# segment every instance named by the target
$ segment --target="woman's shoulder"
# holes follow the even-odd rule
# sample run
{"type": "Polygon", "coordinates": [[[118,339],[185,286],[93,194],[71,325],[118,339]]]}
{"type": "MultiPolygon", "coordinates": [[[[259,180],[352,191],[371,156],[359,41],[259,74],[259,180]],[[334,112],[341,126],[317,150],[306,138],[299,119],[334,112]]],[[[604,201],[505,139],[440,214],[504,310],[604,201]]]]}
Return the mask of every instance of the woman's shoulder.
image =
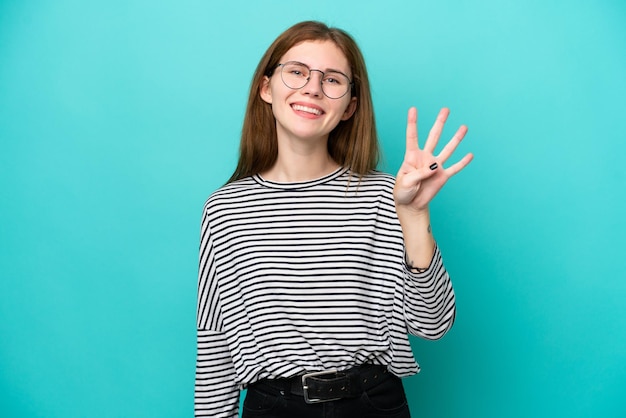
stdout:
{"type": "Polygon", "coordinates": [[[352,174],[353,177],[357,177],[359,180],[359,186],[370,187],[388,189],[393,189],[395,182],[395,178],[393,175],[377,170],[373,170],[359,177],[358,175],[352,174]]]}
{"type": "Polygon", "coordinates": [[[257,184],[252,177],[247,177],[225,184],[210,194],[204,205],[205,210],[208,210],[237,204],[248,199],[257,193],[256,188],[257,184]]]}
{"type": "Polygon", "coordinates": [[[381,171],[375,170],[371,170],[364,176],[372,180],[370,181],[379,181],[395,183],[395,177],[392,175],[388,173],[381,171]]]}
{"type": "Polygon", "coordinates": [[[372,199],[389,201],[393,200],[393,191],[395,183],[395,178],[391,175],[381,171],[372,170],[364,174],[355,173],[350,171],[344,175],[342,180],[344,185],[347,185],[347,189],[342,189],[348,191],[350,196],[361,197],[365,199],[372,199]]]}

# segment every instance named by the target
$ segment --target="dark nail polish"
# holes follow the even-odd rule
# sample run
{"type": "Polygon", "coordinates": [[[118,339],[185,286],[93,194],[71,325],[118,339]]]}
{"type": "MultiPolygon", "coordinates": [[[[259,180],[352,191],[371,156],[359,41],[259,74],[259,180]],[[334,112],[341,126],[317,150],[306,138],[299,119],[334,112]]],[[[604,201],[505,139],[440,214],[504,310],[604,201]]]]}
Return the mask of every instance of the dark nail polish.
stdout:
{"type": "Polygon", "coordinates": [[[432,170],[433,170],[437,169],[438,165],[436,162],[432,164],[428,167],[432,170]]]}

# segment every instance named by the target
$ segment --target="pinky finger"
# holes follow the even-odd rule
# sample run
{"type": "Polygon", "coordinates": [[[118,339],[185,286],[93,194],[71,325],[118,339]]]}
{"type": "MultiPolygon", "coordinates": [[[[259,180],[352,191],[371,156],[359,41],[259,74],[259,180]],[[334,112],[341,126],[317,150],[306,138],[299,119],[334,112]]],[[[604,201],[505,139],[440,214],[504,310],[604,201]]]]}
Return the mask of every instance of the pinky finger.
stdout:
{"type": "Polygon", "coordinates": [[[445,170],[449,177],[452,177],[463,169],[472,161],[474,157],[472,153],[467,153],[461,160],[449,167],[445,170]]]}

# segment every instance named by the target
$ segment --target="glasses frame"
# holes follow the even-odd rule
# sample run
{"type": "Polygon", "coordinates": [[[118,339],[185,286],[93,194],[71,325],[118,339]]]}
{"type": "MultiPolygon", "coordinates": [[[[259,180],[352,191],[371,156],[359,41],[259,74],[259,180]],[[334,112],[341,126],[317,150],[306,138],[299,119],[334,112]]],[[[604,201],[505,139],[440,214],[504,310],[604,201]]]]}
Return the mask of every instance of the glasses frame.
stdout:
{"type": "Polygon", "coordinates": [[[276,68],[281,67],[280,74],[281,80],[286,87],[294,90],[298,90],[306,86],[310,82],[312,72],[321,72],[320,86],[323,94],[330,99],[339,99],[343,97],[350,92],[351,92],[354,87],[354,82],[345,73],[338,71],[333,70],[332,73],[337,73],[343,75],[348,81],[348,87],[345,93],[338,97],[332,97],[327,94],[324,89],[324,82],[323,82],[326,72],[318,69],[311,69],[308,65],[298,61],[287,61],[289,62],[281,63],[277,64],[276,68]],[[298,64],[303,66],[307,68],[309,72],[309,75],[306,79],[305,83],[301,87],[295,88],[288,85],[285,81],[283,77],[283,73],[282,69],[288,64],[298,64]]]}

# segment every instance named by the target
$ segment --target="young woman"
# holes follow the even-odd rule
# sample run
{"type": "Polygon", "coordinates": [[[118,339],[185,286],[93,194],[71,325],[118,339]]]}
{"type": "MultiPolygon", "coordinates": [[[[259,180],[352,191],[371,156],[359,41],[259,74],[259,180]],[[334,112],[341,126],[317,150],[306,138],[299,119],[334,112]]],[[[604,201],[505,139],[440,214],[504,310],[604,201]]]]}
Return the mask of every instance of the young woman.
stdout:
{"type": "Polygon", "coordinates": [[[196,416],[237,417],[240,389],[247,388],[242,417],[409,417],[407,402],[400,378],[419,372],[409,344],[407,333],[430,339],[440,339],[454,323],[455,301],[452,286],[431,232],[428,204],[449,178],[470,163],[471,153],[444,170],[443,166],[468,130],[462,126],[438,155],[433,155],[449,110],[442,109],[422,149],[418,148],[415,108],[408,110],[405,159],[396,177],[375,171],[379,152],[368,79],[363,58],[354,40],[344,31],[316,22],[300,22],[280,35],[268,49],[254,73],[242,134],[239,163],[228,183],[211,195],[204,207],[201,231],[198,308],[198,348],[195,401],[196,416]]]}

